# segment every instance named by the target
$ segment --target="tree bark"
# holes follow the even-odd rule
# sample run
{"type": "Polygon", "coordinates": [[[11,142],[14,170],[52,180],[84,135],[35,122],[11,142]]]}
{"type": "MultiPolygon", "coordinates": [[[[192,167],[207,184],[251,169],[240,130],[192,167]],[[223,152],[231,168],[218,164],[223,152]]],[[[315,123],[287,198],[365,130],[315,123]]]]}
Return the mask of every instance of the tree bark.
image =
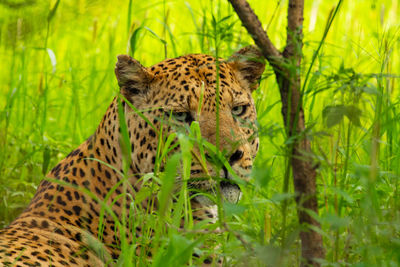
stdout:
{"type": "Polygon", "coordinates": [[[246,0],[229,0],[243,24],[255,42],[262,52],[264,56],[272,66],[278,65],[282,58],[282,55],[279,51],[273,44],[270,40],[267,34],[263,29],[261,24],[254,12],[249,5],[246,0]]]}
{"type": "Polygon", "coordinates": [[[282,53],[275,47],[262,27],[256,15],[249,5],[246,0],[229,0],[242,22],[242,23],[273,68],[279,88],[282,102],[282,113],[288,137],[296,137],[293,143],[289,145],[290,162],[292,168],[298,215],[300,224],[308,228],[300,232],[300,236],[302,247],[302,266],[310,265],[319,266],[319,263],[314,259],[321,259],[325,257],[322,236],[308,226],[312,226],[320,228],[320,224],[315,219],[308,215],[307,210],[310,210],[318,215],[318,208],[316,184],[316,172],[312,160],[309,156],[311,152],[311,146],[309,141],[303,133],[305,129],[304,111],[302,105],[301,86],[300,67],[302,56],[302,32],[304,0],[289,0],[287,36],[286,47],[282,53]]]}

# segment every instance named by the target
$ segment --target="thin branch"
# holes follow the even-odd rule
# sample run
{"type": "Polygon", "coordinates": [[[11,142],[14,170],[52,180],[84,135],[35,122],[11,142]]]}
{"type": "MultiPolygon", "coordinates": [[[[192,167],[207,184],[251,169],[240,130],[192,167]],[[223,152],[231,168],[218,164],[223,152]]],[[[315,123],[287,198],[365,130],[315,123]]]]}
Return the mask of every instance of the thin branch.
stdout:
{"type": "Polygon", "coordinates": [[[304,18],[303,17],[303,11],[304,7],[303,1],[295,0],[289,0],[288,11],[287,39],[286,46],[283,53],[285,57],[289,57],[294,56],[301,59],[302,32],[302,27],[304,18]]]}
{"type": "Polygon", "coordinates": [[[229,0],[233,7],[235,11],[238,15],[243,25],[247,30],[252,37],[256,44],[261,50],[264,56],[272,66],[277,66],[281,61],[282,55],[279,50],[275,47],[269,38],[267,34],[263,29],[261,24],[257,16],[254,12],[249,5],[246,0],[229,0]]]}

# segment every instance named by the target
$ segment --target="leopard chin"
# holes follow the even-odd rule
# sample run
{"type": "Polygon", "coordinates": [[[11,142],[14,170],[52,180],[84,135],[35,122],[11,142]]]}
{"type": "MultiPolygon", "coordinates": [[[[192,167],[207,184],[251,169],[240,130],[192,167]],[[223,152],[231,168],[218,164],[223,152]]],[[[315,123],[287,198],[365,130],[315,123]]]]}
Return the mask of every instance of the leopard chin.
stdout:
{"type": "MultiPolygon", "coordinates": [[[[229,182],[222,181],[220,184],[220,191],[224,202],[225,201],[231,203],[237,203],[241,200],[242,194],[241,190],[238,185],[229,183],[229,182]]],[[[204,206],[214,206],[216,203],[208,197],[204,195],[199,195],[195,197],[195,200],[199,203],[204,206]]],[[[209,193],[214,194],[215,194],[214,189],[213,191],[209,191],[209,193]]]]}
{"type": "Polygon", "coordinates": [[[221,193],[225,201],[232,203],[238,203],[242,196],[242,194],[241,190],[238,185],[223,181],[223,182],[220,183],[221,193]]]}

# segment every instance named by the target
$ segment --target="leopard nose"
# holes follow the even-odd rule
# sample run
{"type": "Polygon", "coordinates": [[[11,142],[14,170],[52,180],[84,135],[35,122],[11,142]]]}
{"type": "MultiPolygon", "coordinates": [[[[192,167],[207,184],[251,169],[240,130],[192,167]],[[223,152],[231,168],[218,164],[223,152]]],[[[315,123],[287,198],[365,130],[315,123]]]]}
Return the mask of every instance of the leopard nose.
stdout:
{"type": "Polygon", "coordinates": [[[238,161],[243,158],[244,152],[241,150],[237,150],[230,156],[229,160],[229,164],[232,165],[238,161]]]}

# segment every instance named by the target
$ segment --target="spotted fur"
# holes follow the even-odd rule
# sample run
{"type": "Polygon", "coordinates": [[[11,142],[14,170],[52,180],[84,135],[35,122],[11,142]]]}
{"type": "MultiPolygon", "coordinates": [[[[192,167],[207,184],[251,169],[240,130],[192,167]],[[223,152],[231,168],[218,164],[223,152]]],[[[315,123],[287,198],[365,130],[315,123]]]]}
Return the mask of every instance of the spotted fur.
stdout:
{"type": "MultiPolygon", "coordinates": [[[[101,206],[96,199],[103,200],[110,191],[121,179],[116,170],[122,172],[123,152],[120,145],[121,131],[118,109],[118,100],[114,99],[94,134],[53,168],[45,180],[41,182],[33,199],[24,212],[6,228],[0,231],[0,265],[33,266],[102,266],[106,263],[118,258],[120,253],[118,237],[114,234],[116,226],[113,219],[106,214],[104,221],[103,244],[111,258],[99,256],[88,244],[97,238],[101,206]]],[[[130,141],[131,159],[129,174],[131,185],[127,190],[134,196],[141,186],[137,179],[140,175],[153,171],[156,158],[160,124],[170,115],[174,116],[176,125],[187,125],[196,118],[200,126],[202,136],[211,143],[216,144],[216,75],[217,63],[213,57],[200,54],[193,54],[172,59],[168,59],[148,68],[143,67],[139,62],[125,55],[119,56],[115,71],[122,95],[147,117],[155,128],[150,125],[127,105],[126,101],[122,101],[130,141]],[[199,102],[203,94],[203,103],[199,102]]],[[[251,95],[264,69],[264,63],[253,59],[262,57],[254,47],[247,47],[239,51],[226,61],[219,61],[219,93],[220,149],[224,150],[232,167],[241,178],[246,180],[258,148],[258,141],[255,128],[256,112],[251,95]]],[[[204,169],[195,156],[191,168],[191,179],[189,186],[207,191],[216,186],[214,179],[199,180],[195,178],[206,176],[204,169]]],[[[212,206],[205,198],[197,197],[192,200],[192,205],[197,211],[192,213],[196,221],[216,216],[212,206]]],[[[123,190],[122,184],[114,192],[109,199],[108,203],[116,215],[121,218],[123,199],[118,197],[123,190]]],[[[229,201],[236,201],[240,196],[239,187],[226,182],[221,184],[222,195],[229,201]]],[[[206,167],[209,175],[230,179],[231,175],[225,169],[219,174],[215,173],[214,169],[209,162],[206,167]]],[[[164,136],[174,131],[176,127],[164,126],[164,136]]],[[[198,147],[193,147],[193,153],[198,155],[199,151],[198,147]]],[[[130,199],[125,203],[129,207],[130,199]]],[[[141,228],[135,230],[140,234],[141,228]]]]}

